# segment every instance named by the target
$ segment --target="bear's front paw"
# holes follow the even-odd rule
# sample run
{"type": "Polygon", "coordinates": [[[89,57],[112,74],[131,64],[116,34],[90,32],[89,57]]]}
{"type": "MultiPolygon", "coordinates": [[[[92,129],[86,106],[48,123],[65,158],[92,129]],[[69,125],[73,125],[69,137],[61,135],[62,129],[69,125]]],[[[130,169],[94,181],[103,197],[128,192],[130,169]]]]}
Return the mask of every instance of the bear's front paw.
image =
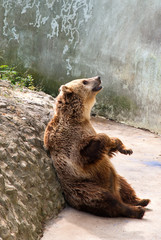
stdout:
{"type": "Polygon", "coordinates": [[[133,153],[132,149],[121,149],[120,147],[119,152],[126,155],[131,155],[133,153]]]}

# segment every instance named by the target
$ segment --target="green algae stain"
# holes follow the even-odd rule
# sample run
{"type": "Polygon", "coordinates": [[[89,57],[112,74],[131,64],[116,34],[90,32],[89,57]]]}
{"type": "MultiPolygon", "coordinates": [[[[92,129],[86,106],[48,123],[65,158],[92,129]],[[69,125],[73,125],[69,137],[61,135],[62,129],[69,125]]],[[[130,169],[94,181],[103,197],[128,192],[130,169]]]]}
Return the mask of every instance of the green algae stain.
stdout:
{"type": "Polygon", "coordinates": [[[109,93],[103,94],[99,97],[98,95],[98,100],[93,110],[96,114],[109,118],[115,120],[122,121],[129,118],[132,114],[137,114],[138,107],[136,103],[129,97],[124,95],[119,95],[116,93],[112,91],[109,93]]]}

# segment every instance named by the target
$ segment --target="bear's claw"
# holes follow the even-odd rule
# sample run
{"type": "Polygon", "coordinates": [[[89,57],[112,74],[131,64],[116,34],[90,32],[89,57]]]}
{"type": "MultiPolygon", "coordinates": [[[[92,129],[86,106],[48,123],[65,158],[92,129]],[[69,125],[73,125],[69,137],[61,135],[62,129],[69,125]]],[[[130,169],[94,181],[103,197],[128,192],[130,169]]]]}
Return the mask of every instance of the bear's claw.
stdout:
{"type": "Polygon", "coordinates": [[[143,218],[145,211],[145,209],[144,208],[139,206],[138,209],[137,213],[136,214],[136,218],[141,219],[143,218]]]}
{"type": "Polygon", "coordinates": [[[133,153],[132,149],[119,149],[119,152],[126,155],[131,155],[133,153]]]}

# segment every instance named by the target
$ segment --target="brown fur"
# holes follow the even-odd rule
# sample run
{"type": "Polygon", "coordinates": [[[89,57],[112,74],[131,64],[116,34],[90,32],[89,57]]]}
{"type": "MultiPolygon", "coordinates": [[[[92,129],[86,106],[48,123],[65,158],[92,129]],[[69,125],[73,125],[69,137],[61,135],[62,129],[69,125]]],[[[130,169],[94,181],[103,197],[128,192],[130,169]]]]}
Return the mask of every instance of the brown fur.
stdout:
{"type": "Polygon", "coordinates": [[[110,160],[111,157],[118,151],[124,154],[132,154],[132,150],[126,148],[120,140],[116,138],[109,138],[106,134],[96,133],[90,122],[90,111],[95,102],[95,98],[97,94],[101,89],[100,84],[101,82],[99,77],[94,77],[96,78],[75,80],[61,87],[57,100],[54,118],[49,123],[46,129],[44,137],[44,144],[47,150],[49,150],[67,202],[74,208],[92,213],[98,215],[112,217],[118,217],[120,216],[134,218],[142,218],[145,211],[142,206],[146,206],[150,200],[146,199],[141,200],[136,196],[135,192],[123,177],[118,175],[110,160]]]}

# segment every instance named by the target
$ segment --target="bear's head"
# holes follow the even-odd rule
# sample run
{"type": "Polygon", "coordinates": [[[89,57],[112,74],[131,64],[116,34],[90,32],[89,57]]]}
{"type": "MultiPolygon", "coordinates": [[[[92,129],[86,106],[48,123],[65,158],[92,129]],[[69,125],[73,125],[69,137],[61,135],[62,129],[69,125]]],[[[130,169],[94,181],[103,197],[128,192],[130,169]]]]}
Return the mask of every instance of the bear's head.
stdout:
{"type": "Polygon", "coordinates": [[[74,80],[60,87],[59,92],[60,92],[57,98],[56,111],[59,116],[63,116],[69,119],[76,119],[83,120],[87,119],[88,120],[90,119],[90,115],[91,109],[94,105],[96,96],[101,89],[102,89],[100,77],[95,77],[91,78],[85,79],[80,79],[74,80]]]}

